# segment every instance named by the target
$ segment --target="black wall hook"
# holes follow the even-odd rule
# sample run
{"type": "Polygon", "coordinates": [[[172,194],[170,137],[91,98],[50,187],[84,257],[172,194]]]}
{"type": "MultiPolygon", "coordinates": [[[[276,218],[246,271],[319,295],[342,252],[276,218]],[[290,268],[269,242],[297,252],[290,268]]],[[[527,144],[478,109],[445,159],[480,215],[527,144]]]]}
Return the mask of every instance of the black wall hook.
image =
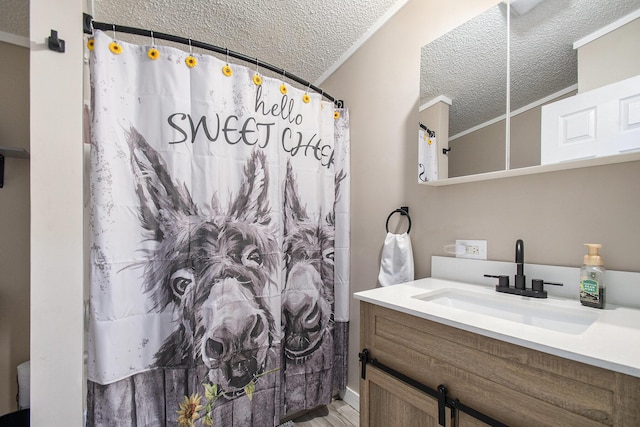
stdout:
{"type": "Polygon", "coordinates": [[[447,155],[449,151],[451,151],[452,148],[450,147],[448,148],[443,148],[442,151],[443,154],[447,155]]]}
{"type": "Polygon", "coordinates": [[[50,37],[48,37],[48,47],[49,49],[57,52],[64,53],[65,51],[65,41],[61,39],[58,38],[58,33],[57,31],[52,29],[50,37]]]}

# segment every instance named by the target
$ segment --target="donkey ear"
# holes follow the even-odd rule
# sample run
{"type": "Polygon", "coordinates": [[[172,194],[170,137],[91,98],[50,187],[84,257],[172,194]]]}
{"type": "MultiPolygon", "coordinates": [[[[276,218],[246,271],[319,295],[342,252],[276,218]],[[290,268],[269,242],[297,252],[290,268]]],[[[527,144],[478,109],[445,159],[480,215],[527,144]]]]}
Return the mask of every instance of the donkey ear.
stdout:
{"type": "Polygon", "coordinates": [[[161,241],[181,218],[196,214],[196,208],[186,187],[173,184],[164,161],[159,155],[133,127],[127,132],[127,141],[131,151],[131,161],[132,169],[136,179],[136,192],[140,201],[140,214],[143,227],[150,231],[154,232],[155,240],[161,241]]]}
{"type": "Polygon", "coordinates": [[[341,182],[346,179],[346,172],[342,168],[336,175],[334,180],[335,194],[334,205],[332,211],[328,213],[325,219],[326,223],[331,226],[335,226],[335,208],[341,196],[340,190],[341,186],[341,182]]]}
{"type": "Polygon", "coordinates": [[[265,154],[259,150],[254,150],[247,162],[244,169],[245,179],[235,200],[229,210],[229,215],[234,218],[247,222],[259,223],[265,225],[269,223],[271,219],[269,215],[270,211],[267,198],[268,194],[268,190],[269,178],[265,154]]]}
{"type": "Polygon", "coordinates": [[[296,224],[309,218],[308,217],[305,207],[301,204],[298,192],[298,187],[296,179],[293,172],[293,169],[289,160],[287,160],[287,170],[284,191],[284,229],[285,235],[295,228],[296,224]]]}
{"type": "Polygon", "coordinates": [[[210,206],[213,215],[223,215],[219,199],[217,195],[217,193],[214,193],[211,199],[210,206]]]}

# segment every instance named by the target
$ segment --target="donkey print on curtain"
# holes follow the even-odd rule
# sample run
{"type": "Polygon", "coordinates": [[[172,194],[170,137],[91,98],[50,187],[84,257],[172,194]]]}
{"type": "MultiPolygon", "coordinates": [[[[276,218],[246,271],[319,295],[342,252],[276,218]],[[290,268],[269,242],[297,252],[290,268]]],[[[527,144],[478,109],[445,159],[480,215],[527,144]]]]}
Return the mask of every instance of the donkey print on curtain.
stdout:
{"type": "Polygon", "coordinates": [[[210,55],[190,54],[171,47],[134,45],[114,40],[96,30],[91,59],[92,109],[91,186],[91,289],[88,378],[88,424],[99,426],[277,425],[288,413],[325,404],[345,382],[348,317],[349,180],[348,113],[313,95],[239,65],[225,63],[210,55]]]}

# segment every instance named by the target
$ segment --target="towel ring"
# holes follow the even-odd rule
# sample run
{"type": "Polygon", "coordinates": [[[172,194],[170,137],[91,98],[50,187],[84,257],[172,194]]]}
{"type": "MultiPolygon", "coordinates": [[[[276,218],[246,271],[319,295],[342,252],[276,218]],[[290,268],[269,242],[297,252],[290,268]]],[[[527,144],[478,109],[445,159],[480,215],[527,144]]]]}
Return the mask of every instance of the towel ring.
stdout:
{"type": "Polygon", "coordinates": [[[386,228],[387,234],[389,231],[389,221],[392,216],[396,213],[400,213],[402,215],[407,217],[409,223],[408,225],[407,234],[409,234],[411,227],[411,219],[408,212],[408,207],[405,207],[397,209],[390,213],[386,221],[386,228]]]}

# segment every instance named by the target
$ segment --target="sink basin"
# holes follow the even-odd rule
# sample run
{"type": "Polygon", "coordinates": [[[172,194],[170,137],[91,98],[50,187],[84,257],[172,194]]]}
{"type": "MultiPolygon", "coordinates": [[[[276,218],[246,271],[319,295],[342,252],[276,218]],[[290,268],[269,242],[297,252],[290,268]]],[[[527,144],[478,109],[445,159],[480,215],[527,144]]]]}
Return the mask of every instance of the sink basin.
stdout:
{"type": "Polygon", "coordinates": [[[443,306],[518,323],[564,333],[577,335],[582,333],[598,318],[598,314],[582,311],[543,304],[538,300],[522,300],[517,297],[498,295],[484,295],[479,293],[452,289],[446,289],[412,297],[416,299],[443,306]]]}

